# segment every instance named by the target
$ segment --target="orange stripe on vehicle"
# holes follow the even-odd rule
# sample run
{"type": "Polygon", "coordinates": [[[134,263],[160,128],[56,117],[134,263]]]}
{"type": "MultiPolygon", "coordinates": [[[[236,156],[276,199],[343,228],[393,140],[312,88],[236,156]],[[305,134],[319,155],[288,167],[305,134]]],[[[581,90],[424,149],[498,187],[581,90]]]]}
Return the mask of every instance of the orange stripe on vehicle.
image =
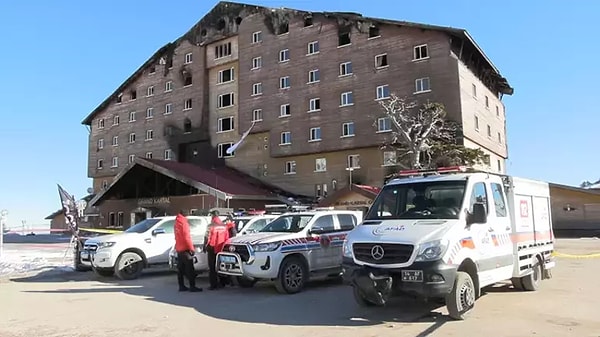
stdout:
{"type": "Polygon", "coordinates": [[[474,249],[475,249],[475,245],[472,239],[462,239],[461,242],[461,246],[465,248],[474,249]]]}
{"type": "Polygon", "coordinates": [[[511,234],[511,239],[513,243],[525,242],[530,241],[543,241],[550,240],[554,237],[553,236],[551,231],[537,231],[537,232],[515,233],[511,234]]]}

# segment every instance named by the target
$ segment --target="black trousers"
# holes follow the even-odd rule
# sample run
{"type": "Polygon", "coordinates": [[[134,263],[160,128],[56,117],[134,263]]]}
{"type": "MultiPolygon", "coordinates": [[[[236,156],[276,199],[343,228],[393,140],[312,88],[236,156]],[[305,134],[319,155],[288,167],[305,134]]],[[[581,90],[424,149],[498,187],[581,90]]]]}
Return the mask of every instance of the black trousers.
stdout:
{"type": "Polygon", "coordinates": [[[211,288],[220,288],[226,286],[229,282],[229,278],[222,276],[217,273],[216,266],[216,256],[217,254],[212,246],[207,246],[206,248],[208,264],[209,264],[209,282],[211,288]]]}
{"type": "Polygon", "coordinates": [[[179,287],[185,287],[184,280],[185,276],[188,280],[191,288],[195,287],[196,274],[193,263],[194,257],[190,253],[186,251],[187,252],[178,252],[178,262],[177,260],[178,273],[177,275],[179,287]]]}

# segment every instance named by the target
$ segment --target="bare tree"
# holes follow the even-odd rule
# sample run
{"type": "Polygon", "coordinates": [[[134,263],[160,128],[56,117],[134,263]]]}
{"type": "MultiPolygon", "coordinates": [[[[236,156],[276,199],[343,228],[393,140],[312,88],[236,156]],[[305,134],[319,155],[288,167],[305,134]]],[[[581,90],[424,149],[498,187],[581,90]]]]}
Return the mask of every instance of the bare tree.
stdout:
{"type": "Polygon", "coordinates": [[[402,152],[397,164],[403,167],[418,169],[444,165],[471,165],[486,161],[487,156],[479,149],[469,149],[456,143],[462,131],[458,123],[446,119],[447,113],[443,104],[429,102],[421,104],[391,94],[389,99],[380,101],[384,116],[390,119],[392,126],[392,133],[384,147],[392,147],[402,152]]]}

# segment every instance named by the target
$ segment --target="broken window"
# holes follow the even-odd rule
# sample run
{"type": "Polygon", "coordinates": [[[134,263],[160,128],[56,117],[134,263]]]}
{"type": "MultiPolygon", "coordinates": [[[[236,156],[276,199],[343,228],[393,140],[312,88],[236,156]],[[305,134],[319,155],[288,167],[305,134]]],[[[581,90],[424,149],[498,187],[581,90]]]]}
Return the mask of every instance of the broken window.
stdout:
{"type": "Polygon", "coordinates": [[[224,57],[232,55],[231,42],[228,42],[223,44],[215,46],[215,59],[223,58],[224,57]]]}
{"type": "Polygon", "coordinates": [[[309,27],[313,25],[313,18],[312,16],[308,16],[304,18],[304,27],[309,27]]]}
{"type": "Polygon", "coordinates": [[[187,86],[192,85],[192,75],[193,74],[185,72],[183,76],[184,78],[184,86],[187,86]]]}
{"type": "Polygon", "coordinates": [[[184,121],[183,129],[184,127],[184,133],[190,133],[192,130],[192,124],[190,119],[188,118],[187,117],[184,121]]]}
{"type": "Polygon", "coordinates": [[[223,132],[230,131],[234,130],[234,118],[232,117],[226,117],[218,120],[218,123],[217,132],[223,132]]]}
{"type": "Polygon", "coordinates": [[[373,38],[378,37],[380,36],[380,32],[379,27],[375,26],[371,26],[370,28],[369,26],[369,38],[373,38]]]}
{"type": "Polygon", "coordinates": [[[149,74],[154,74],[156,72],[156,68],[155,66],[151,66],[149,69],[149,74]]]}
{"type": "Polygon", "coordinates": [[[132,100],[136,100],[137,96],[137,92],[136,89],[132,89],[130,92],[130,99],[132,100]]]}
{"type": "Polygon", "coordinates": [[[350,31],[345,29],[338,33],[338,46],[343,46],[351,44],[350,33],[350,31]]]}
{"type": "Polygon", "coordinates": [[[386,67],[389,65],[388,62],[387,54],[381,54],[376,56],[375,57],[375,62],[376,68],[381,68],[386,67]]]}
{"type": "Polygon", "coordinates": [[[285,34],[289,32],[289,23],[287,22],[281,22],[278,28],[278,35],[280,35],[285,34]]]}
{"type": "Polygon", "coordinates": [[[167,62],[167,68],[170,69],[173,67],[173,59],[172,57],[168,59],[167,62]]]}
{"type": "Polygon", "coordinates": [[[118,103],[121,103],[122,102],[122,98],[123,94],[119,94],[116,99],[117,104],[118,103]]]}

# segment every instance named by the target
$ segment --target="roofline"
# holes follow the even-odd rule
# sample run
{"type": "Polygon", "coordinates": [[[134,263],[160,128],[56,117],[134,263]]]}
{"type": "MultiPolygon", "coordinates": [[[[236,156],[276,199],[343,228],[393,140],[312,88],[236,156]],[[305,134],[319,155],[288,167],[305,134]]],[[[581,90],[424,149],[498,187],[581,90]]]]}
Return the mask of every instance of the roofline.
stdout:
{"type": "Polygon", "coordinates": [[[573,191],[578,192],[591,194],[600,196],[600,190],[582,188],[573,186],[560,184],[554,183],[549,183],[550,187],[554,187],[573,191]]]}
{"type": "Polygon", "coordinates": [[[208,195],[213,195],[222,200],[234,199],[243,200],[276,200],[284,202],[287,202],[287,199],[281,196],[275,194],[271,196],[263,195],[238,195],[230,194],[208,185],[194,180],[188,177],[174,173],[173,171],[162,166],[151,162],[143,158],[136,157],[133,162],[115,176],[112,183],[104,190],[96,195],[89,203],[89,205],[94,206],[98,203],[111,188],[114,185],[128,173],[136,164],[146,168],[157,172],[166,176],[203,191],[208,195]]]}
{"type": "MultiPolygon", "coordinates": [[[[112,100],[120,93],[127,88],[129,84],[142,74],[147,67],[161,56],[167,53],[170,48],[177,48],[182,41],[186,39],[209,14],[218,6],[227,5],[239,6],[265,10],[284,10],[293,11],[302,14],[322,15],[326,17],[333,16],[341,16],[375,22],[382,24],[412,27],[431,30],[442,31],[451,34],[460,35],[471,43],[497,75],[502,77],[498,69],[487,56],[468,32],[464,29],[451,27],[404,21],[380,18],[366,17],[359,13],[329,12],[324,11],[318,12],[288,8],[277,8],[230,1],[220,1],[210,10],[195,24],[185,33],[175,40],[166,44],[160,48],[136,70],[111,94],[90,113],[82,120],[81,124],[90,126],[94,116],[109,105],[112,100]]],[[[229,37],[224,35],[215,40],[218,40],[229,37]]],[[[211,39],[208,43],[213,43],[211,39]]]]}

